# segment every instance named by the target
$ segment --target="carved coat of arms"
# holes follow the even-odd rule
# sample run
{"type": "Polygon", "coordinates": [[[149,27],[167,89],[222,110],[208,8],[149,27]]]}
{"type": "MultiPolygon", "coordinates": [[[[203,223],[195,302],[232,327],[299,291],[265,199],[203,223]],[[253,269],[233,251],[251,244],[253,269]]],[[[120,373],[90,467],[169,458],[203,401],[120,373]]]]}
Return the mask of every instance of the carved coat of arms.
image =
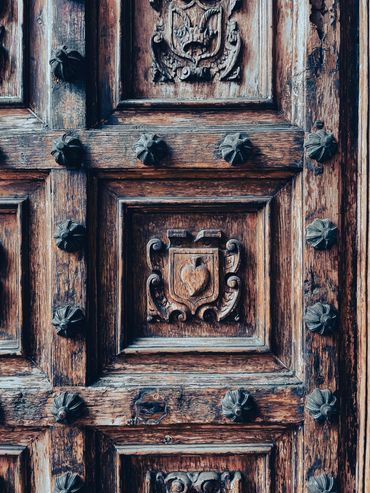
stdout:
{"type": "Polygon", "coordinates": [[[226,240],[221,230],[202,230],[194,237],[188,230],[168,230],[169,245],[154,237],[149,241],[147,247],[147,262],[152,272],[147,279],[147,314],[148,322],[169,321],[176,318],[181,321],[186,321],[193,317],[197,317],[204,321],[209,315],[219,321],[226,319],[229,315],[234,314],[239,300],[241,283],[240,279],[236,274],[240,266],[241,258],[241,247],[239,241],[235,239],[226,240]]]}
{"type": "Polygon", "coordinates": [[[154,82],[173,82],[177,80],[190,82],[199,81],[208,81],[217,78],[222,81],[236,81],[240,79],[241,70],[240,65],[240,55],[242,46],[240,33],[237,23],[233,18],[234,12],[240,8],[241,0],[150,0],[151,6],[159,12],[160,16],[152,37],[151,44],[153,60],[152,70],[154,82]]]}

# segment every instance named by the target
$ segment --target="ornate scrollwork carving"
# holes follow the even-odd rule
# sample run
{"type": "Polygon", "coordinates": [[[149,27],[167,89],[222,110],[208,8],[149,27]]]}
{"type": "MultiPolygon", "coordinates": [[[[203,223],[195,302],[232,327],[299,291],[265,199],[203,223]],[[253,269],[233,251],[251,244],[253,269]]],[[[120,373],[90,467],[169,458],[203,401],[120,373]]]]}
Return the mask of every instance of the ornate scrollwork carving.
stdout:
{"type": "Polygon", "coordinates": [[[338,231],[336,226],[328,219],[315,219],[312,223],[307,226],[306,231],[306,242],[311,246],[317,250],[325,250],[329,249],[336,243],[337,239],[337,235],[338,231]]]}
{"type": "Polygon", "coordinates": [[[75,473],[68,472],[56,478],[56,480],[53,493],[76,493],[82,491],[84,487],[84,482],[79,475],[75,473]]]}
{"type": "Polygon", "coordinates": [[[252,149],[252,145],[250,141],[247,136],[240,133],[228,134],[220,145],[220,151],[223,159],[232,165],[240,165],[245,163],[251,153],[252,149]]]}
{"type": "Polygon", "coordinates": [[[335,478],[332,476],[326,474],[322,474],[317,476],[310,478],[308,485],[308,493],[336,493],[335,478]]]}
{"type": "Polygon", "coordinates": [[[224,416],[236,422],[242,422],[247,421],[255,407],[253,399],[250,393],[243,389],[239,389],[234,391],[228,391],[222,401],[222,412],[224,416]]]}
{"type": "Polygon", "coordinates": [[[175,0],[171,2],[164,2],[160,0],[149,0],[150,5],[159,13],[159,20],[155,27],[151,42],[152,56],[153,60],[152,69],[154,82],[173,82],[177,80],[189,82],[210,81],[217,78],[221,81],[239,81],[241,76],[240,56],[242,48],[242,43],[238,25],[232,17],[234,12],[240,8],[242,0],[215,0],[211,6],[203,0],[175,0]]]}
{"type": "Polygon", "coordinates": [[[49,62],[53,73],[58,79],[68,82],[72,82],[82,78],[84,71],[84,58],[77,50],[70,49],[66,46],[62,46],[55,51],[54,56],[49,62]]]}
{"type": "Polygon", "coordinates": [[[337,142],[332,133],[324,131],[324,124],[321,120],[315,123],[317,131],[309,134],[305,146],[308,155],[311,159],[315,160],[320,163],[327,161],[333,157],[337,151],[338,146],[337,142]]]}
{"type": "Polygon", "coordinates": [[[86,232],[84,226],[73,221],[70,219],[58,225],[55,232],[54,237],[57,247],[67,252],[75,252],[80,250],[85,239],[86,232]]]}
{"type": "Polygon", "coordinates": [[[317,388],[307,397],[306,404],[306,408],[310,416],[312,416],[316,421],[321,422],[326,421],[333,417],[337,412],[337,399],[330,390],[326,389],[322,390],[317,388]]]}
{"type": "Polygon", "coordinates": [[[220,230],[202,230],[195,237],[187,230],[168,230],[169,245],[165,245],[159,238],[152,238],[147,245],[147,264],[152,272],[147,279],[147,321],[151,323],[158,321],[169,321],[176,318],[183,323],[193,317],[197,317],[202,320],[208,320],[210,316],[219,321],[224,320],[230,316],[239,317],[235,312],[240,298],[241,288],[241,279],[236,275],[241,263],[241,243],[235,239],[230,239],[222,249],[223,235],[220,230]],[[162,270],[166,260],[168,267],[166,271],[168,278],[164,282],[162,270]]]}
{"type": "Polygon", "coordinates": [[[322,335],[326,335],[335,332],[337,327],[337,312],[334,307],[328,304],[317,303],[307,308],[304,320],[308,329],[312,332],[317,332],[322,335]]]}
{"type": "Polygon", "coordinates": [[[55,418],[58,423],[68,424],[72,422],[77,418],[81,417],[85,405],[83,400],[78,393],[64,392],[55,397],[53,405],[51,411],[55,418]]]}
{"type": "Polygon", "coordinates": [[[53,142],[53,148],[51,154],[54,158],[56,163],[63,166],[78,167],[81,165],[83,158],[83,147],[80,140],[76,136],[65,134],[53,142]]]}
{"type": "Polygon", "coordinates": [[[231,472],[227,471],[221,472],[204,471],[200,472],[176,472],[166,473],[158,471],[148,471],[145,478],[145,482],[144,493],[153,493],[154,490],[157,493],[240,493],[242,490],[242,475],[239,471],[231,472]]]}

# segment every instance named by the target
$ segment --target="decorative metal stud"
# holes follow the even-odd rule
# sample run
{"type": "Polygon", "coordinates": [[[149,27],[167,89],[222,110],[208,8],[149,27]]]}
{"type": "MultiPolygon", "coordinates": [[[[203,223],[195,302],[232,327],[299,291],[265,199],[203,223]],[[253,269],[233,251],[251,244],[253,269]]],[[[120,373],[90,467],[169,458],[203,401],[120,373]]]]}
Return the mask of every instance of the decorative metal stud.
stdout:
{"type": "Polygon", "coordinates": [[[73,221],[70,219],[62,223],[57,226],[54,236],[56,243],[57,247],[67,252],[75,252],[81,249],[84,242],[85,238],[86,231],[84,226],[73,221]]]}
{"type": "Polygon", "coordinates": [[[322,474],[311,478],[308,484],[308,493],[336,493],[335,478],[326,474],[322,474]]]}
{"type": "Polygon", "coordinates": [[[306,242],[311,246],[317,250],[325,250],[329,249],[336,243],[337,239],[337,235],[338,231],[336,226],[328,219],[315,219],[312,223],[307,226],[306,231],[306,242]]]}
{"type": "Polygon", "coordinates": [[[71,337],[77,333],[83,327],[85,320],[85,316],[81,308],[77,306],[70,305],[66,305],[58,308],[54,311],[52,322],[56,329],[57,334],[64,337],[71,337]]]}
{"type": "Polygon", "coordinates": [[[53,142],[53,148],[51,154],[54,158],[57,164],[64,166],[77,167],[81,165],[83,158],[84,153],[82,144],[78,138],[67,134],[65,134],[53,142]]]}
{"type": "Polygon", "coordinates": [[[78,393],[63,392],[56,397],[55,397],[53,405],[51,411],[55,418],[58,423],[69,424],[82,415],[85,404],[83,400],[78,393]]]}
{"type": "Polygon", "coordinates": [[[85,61],[83,56],[76,50],[70,49],[66,46],[63,46],[55,51],[54,56],[49,62],[51,67],[52,72],[57,78],[66,82],[72,82],[82,78],[84,71],[84,67],[85,61]]]}
{"type": "Polygon", "coordinates": [[[324,304],[319,302],[307,308],[304,318],[307,328],[312,332],[316,332],[325,335],[335,332],[337,327],[337,312],[334,307],[328,304],[324,304]]]}
{"type": "Polygon", "coordinates": [[[56,478],[56,480],[53,493],[76,493],[82,491],[84,487],[84,483],[80,476],[75,473],[68,472],[56,478]]]}
{"type": "Polygon", "coordinates": [[[138,159],[143,162],[144,165],[151,166],[155,166],[159,165],[162,160],[166,157],[168,153],[168,149],[167,145],[164,140],[159,137],[155,134],[142,134],[139,140],[134,146],[134,150],[138,159]]]}
{"type": "Polygon", "coordinates": [[[306,408],[310,416],[314,418],[316,421],[321,422],[328,420],[337,413],[337,399],[330,390],[326,389],[322,390],[317,388],[307,397],[306,404],[306,408]]]}
{"type": "Polygon", "coordinates": [[[252,145],[250,141],[246,135],[239,133],[230,134],[225,137],[219,148],[223,159],[232,165],[240,165],[246,162],[251,153],[252,149],[252,145]]]}
{"type": "Polygon", "coordinates": [[[308,155],[311,159],[315,160],[320,163],[327,161],[333,157],[337,151],[338,146],[337,142],[332,133],[324,131],[324,123],[321,121],[317,121],[315,124],[316,132],[309,134],[305,146],[308,155]]]}
{"type": "Polygon", "coordinates": [[[245,421],[250,417],[250,413],[254,410],[254,403],[251,394],[243,389],[239,389],[234,391],[228,391],[222,401],[222,414],[233,421],[237,422],[241,422],[245,421]]]}

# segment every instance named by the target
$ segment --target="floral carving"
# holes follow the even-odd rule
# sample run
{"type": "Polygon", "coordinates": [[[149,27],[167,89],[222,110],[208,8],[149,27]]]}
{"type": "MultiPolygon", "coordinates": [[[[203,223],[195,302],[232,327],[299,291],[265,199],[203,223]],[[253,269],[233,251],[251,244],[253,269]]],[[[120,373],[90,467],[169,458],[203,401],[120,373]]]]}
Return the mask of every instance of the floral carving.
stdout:
{"type": "Polygon", "coordinates": [[[220,151],[222,156],[224,160],[228,162],[232,165],[240,165],[246,162],[252,150],[252,146],[250,141],[247,136],[240,133],[228,134],[220,145],[220,151]]]}
{"type": "Polygon", "coordinates": [[[151,42],[152,56],[153,60],[152,69],[154,82],[173,82],[177,80],[188,82],[210,81],[216,78],[221,81],[239,81],[241,76],[240,56],[242,48],[242,43],[238,25],[232,17],[234,12],[240,8],[242,0],[215,0],[211,6],[203,0],[175,0],[171,2],[163,2],[159,0],[149,0],[150,5],[159,13],[159,20],[155,27],[151,42]]]}
{"type": "Polygon", "coordinates": [[[78,51],[70,49],[66,46],[63,46],[56,50],[53,58],[49,61],[53,74],[59,79],[68,82],[72,82],[81,78],[83,74],[84,68],[84,58],[78,51]]]}
{"type": "Polygon", "coordinates": [[[328,420],[337,413],[337,400],[330,390],[326,389],[322,390],[317,388],[307,397],[306,404],[306,408],[310,416],[312,416],[316,421],[321,422],[328,420]]]}
{"type": "Polygon", "coordinates": [[[81,492],[84,488],[84,483],[80,476],[75,473],[68,472],[56,478],[54,489],[54,493],[74,493],[81,492]]]}
{"type": "Polygon", "coordinates": [[[81,308],[77,306],[69,305],[64,306],[56,309],[53,316],[52,323],[55,326],[57,334],[64,337],[70,337],[76,334],[83,326],[85,322],[85,317],[83,312],[81,308]]]}
{"type": "Polygon", "coordinates": [[[335,480],[332,476],[326,474],[322,474],[311,478],[308,484],[308,493],[336,493],[335,480]]]}
{"type": "Polygon", "coordinates": [[[83,243],[85,239],[85,230],[84,226],[73,221],[70,219],[62,223],[57,226],[54,236],[58,248],[67,252],[75,252],[81,249],[83,243]]]}
{"type": "Polygon", "coordinates": [[[337,143],[332,133],[325,131],[323,122],[319,121],[315,124],[317,131],[309,134],[305,146],[308,155],[311,159],[315,160],[320,163],[327,161],[333,157],[337,151],[337,143]]]}
{"type": "Polygon", "coordinates": [[[237,318],[235,311],[240,298],[241,286],[241,279],[236,275],[241,263],[241,246],[239,240],[233,239],[226,242],[224,248],[219,248],[223,242],[223,233],[219,230],[202,230],[195,237],[187,230],[168,230],[169,246],[165,245],[159,238],[152,238],[147,245],[147,262],[151,272],[147,280],[147,319],[149,323],[174,320],[185,322],[195,317],[205,321],[212,320],[222,321],[232,315],[237,318]],[[167,275],[168,279],[164,280],[162,271],[166,258],[168,263],[167,275]]]}
{"type": "Polygon", "coordinates": [[[242,422],[246,421],[251,417],[251,413],[254,409],[254,402],[251,394],[243,389],[237,389],[239,390],[228,391],[222,401],[222,412],[224,416],[236,422],[242,422]]]}
{"type": "Polygon", "coordinates": [[[315,219],[311,224],[307,226],[306,231],[306,242],[310,245],[317,250],[325,250],[330,248],[336,243],[337,239],[337,227],[328,219],[315,219]]]}
{"type": "Polygon", "coordinates": [[[53,142],[53,148],[51,153],[55,160],[57,164],[64,166],[70,166],[77,167],[81,165],[83,158],[83,146],[78,138],[67,134],[65,134],[53,142]]]}
{"type": "Polygon", "coordinates": [[[63,392],[56,397],[55,397],[53,405],[51,411],[55,418],[58,423],[69,424],[82,415],[84,407],[84,402],[78,393],[63,392]]]}
{"type": "Polygon", "coordinates": [[[237,493],[241,491],[242,487],[242,476],[239,471],[233,472],[214,472],[210,471],[194,472],[174,472],[168,473],[153,471],[148,471],[145,480],[144,493],[151,493],[155,491],[158,493],[237,493]]]}
{"type": "Polygon", "coordinates": [[[337,312],[330,304],[317,303],[307,308],[306,313],[304,318],[307,328],[312,332],[317,332],[324,335],[335,332],[337,327],[337,312]]]}
{"type": "Polygon", "coordinates": [[[146,165],[150,166],[154,166],[159,165],[166,156],[168,152],[168,148],[164,140],[154,134],[143,134],[135,145],[134,148],[136,155],[136,157],[146,165]]]}

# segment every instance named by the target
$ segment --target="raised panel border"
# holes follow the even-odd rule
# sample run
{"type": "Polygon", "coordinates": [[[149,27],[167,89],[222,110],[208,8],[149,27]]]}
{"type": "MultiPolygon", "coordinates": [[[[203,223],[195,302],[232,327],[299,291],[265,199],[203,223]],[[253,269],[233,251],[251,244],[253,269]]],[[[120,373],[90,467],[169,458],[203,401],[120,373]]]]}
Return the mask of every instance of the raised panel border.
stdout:
{"type": "Polygon", "coordinates": [[[17,260],[18,280],[16,288],[17,290],[17,299],[15,303],[17,307],[17,319],[13,321],[16,325],[15,333],[17,334],[15,338],[11,337],[0,340],[0,355],[10,354],[23,355],[23,335],[25,327],[25,307],[26,285],[26,265],[27,261],[26,256],[27,254],[25,242],[26,221],[25,212],[27,198],[0,198],[0,214],[2,208],[15,211],[17,224],[17,235],[18,245],[17,260]]]}
{"type": "MultiPolygon", "coordinates": [[[[8,456],[16,459],[16,463],[15,472],[14,482],[15,488],[14,493],[26,493],[27,479],[27,456],[28,450],[26,446],[18,445],[0,445],[0,457],[8,456]]],[[[0,478],[0,488],[2,485],[2,478],[0,478]]]]}
{"type": "Polygon", "coordinates": [[[115,449],[117,453],[116,460],[116,484],[119,485],[119,492],[122,488],[121,471],[122,465],[121,460],[122,456],[136,456],[161,455],[168,456],[191,455],[223,455],[221,456],[254,455],[264,456],[264,476],[263,493],[272,493],[271,458],[274,448],[274,443],[248,443],[242,444],[238,443],[218,444],[197,444],[152,445],[116,445],[115,449]]]}
{"type": "Polygon", "coordinates": [[[119,304],[117,325],[119,329],[117,333],[117,354],[157,353],[162,352],[168,353],[201,352],[223,353],[228,352],[260,352],[270,352],[269,342],[270,338],[269,295],[269,257],[267,247],[265,252],[263,264],[257,266],[258,286],[263,286],[258,293],[258,299],[262,301],[257,304],[257,335],[253,337],[212,337],[202,338],[198,337],[190,338],[141,338],[128,342],[126,333],[127,321],[125,313],[125,307],[127,303],[126,293],[124,287],[126,280],[126,261],[125,246],[127,240],[125,226],[126,207],[134,207],[147,209],[168,206],[185,205],[190,208],[213,206],[230,206],[235,205],[248,207],[259,212],[258,225],[258,234],[260,238],[260,244],[269,245],[269,199],[252,197],[223,198],[217,197],[194,197],[185,198],[175,197],[151,197],[145,198],[141,197],[119,198],[117,215],[119,244],[118,285],[118,296],[119,304]]]}
{"type": "MultiPolygon", "coordinates": [[[[24,0],[18,0],[14,2],[17,12],[17,20],[16,31],[11,38],[11,42],[16,44],[16,63],[14,64],[16,67],[16,96],[0,96],[0,106],[17,105],[21,105],[25,104],[24,83],[24,76],[25,72],[24,61],[24,27],[25,25],[24,0]]],[[[7,27],[5,24],[4,29],[6,34],[7,27]]],[[[1,21],[0,19],[0,30],[1,28],[1,21]]],[[[8,62],[11,63],[12,59],[8,62]]]]}

